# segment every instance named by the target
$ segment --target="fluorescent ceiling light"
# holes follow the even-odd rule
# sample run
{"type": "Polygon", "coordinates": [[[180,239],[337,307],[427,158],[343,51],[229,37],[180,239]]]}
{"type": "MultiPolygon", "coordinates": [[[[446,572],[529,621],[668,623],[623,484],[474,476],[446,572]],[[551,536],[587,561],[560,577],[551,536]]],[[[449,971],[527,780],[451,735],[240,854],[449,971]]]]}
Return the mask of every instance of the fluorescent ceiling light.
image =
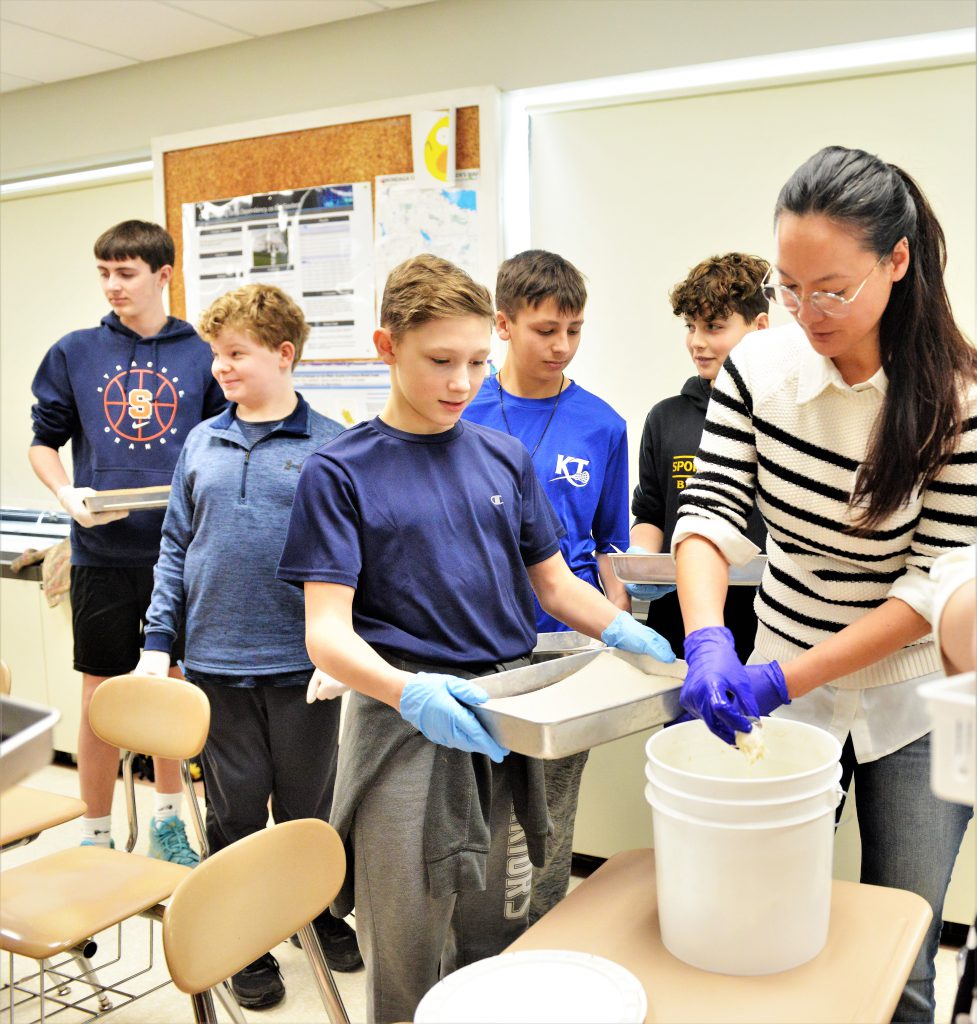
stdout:
{"type": "Polygon", "coordinates": [[[47,189],[67,187],[79,184],[111,180],[127,176],[151,172],[153,168],[152,159],[135,162],[22,180],[0,184],[0,197],[47,189]]]}
{"type": "Polygon", "coordinates": [[[973,58],[977,50],[977,32],[971,28],[926,34],[735,59],[517,90],[508,95],[511,99],[534,114],[564,108],[576,109],[597,105],[607,105],[615,101],[632,102],[643,97],[751,83],[762,83],[780,79],[794,80],[812,75],[832,75],[855,70],[870,71],[973,58]]]}

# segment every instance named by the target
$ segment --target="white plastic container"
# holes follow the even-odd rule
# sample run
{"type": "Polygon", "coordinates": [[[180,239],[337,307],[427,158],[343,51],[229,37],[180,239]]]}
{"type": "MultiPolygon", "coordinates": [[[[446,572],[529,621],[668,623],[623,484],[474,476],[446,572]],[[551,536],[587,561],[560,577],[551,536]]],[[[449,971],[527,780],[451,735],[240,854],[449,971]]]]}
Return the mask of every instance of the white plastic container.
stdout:
{"type": "Polygon", "coordinates": [[[692,721],[678,724],[653,734],[646,743],[646,776],[682,792],[714,799],[764,800],[796,797],[800,793],[820,790],[835,783],[836,768],[841,756],[841,745],[832,735],[816,727],[780,718],[763,718],[763,735],[766,751],[763,758],[752,764],[736,749],[713,736],[700,721],[692,721]]]}
{"type": "Polygon", "coordinates": [[[945,800],[973,806],[977,803],[977,674],[972,672],[923,684],[918,689],[920,696],[926,701],[933,725],[931,740],[931,788],[936,795],[945,800]]]}
{"type": "Polygon", "coordinates": [[[673,955],[696,968],[732,975],[763,975],[788,970],[815,958],[826,942],[830,915],[834,812],[841,794],[838,786],[840,745],[823,731],[797,722],[764,720],[765,758],[749,766],[741,753],[717,740],[700,721],[684,723],[653,735],[648,744],[650,776],[645,795],[653,811],[659,917],[663,943],[673,955]],[[682,768],[668,770],[666,779],[656,777],[656,765],[675,760],[683,747],[682,768]],[[733,758],[730,779],[722,776],[727,751],[733,758]],[[682,792],[684,782],[695,792],[682,792]],[[705,775],[694,770],[701,762],[705,775]]]}

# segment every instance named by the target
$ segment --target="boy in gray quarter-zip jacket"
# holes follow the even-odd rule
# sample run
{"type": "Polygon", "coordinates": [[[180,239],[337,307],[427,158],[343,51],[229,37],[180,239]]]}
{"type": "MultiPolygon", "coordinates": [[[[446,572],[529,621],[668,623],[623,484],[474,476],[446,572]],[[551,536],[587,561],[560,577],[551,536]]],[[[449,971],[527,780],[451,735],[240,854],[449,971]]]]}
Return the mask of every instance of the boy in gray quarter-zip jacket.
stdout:
{"type": "MultiPolygon", "coordinates": [[[[275,578],[301,466],[307,456],[343,431],[340,425],[312,410],[293,387],[292,370],[309,330],[299,308],[279,288],[251,284],[219,298],[202,316],[199,333],[211,344],[214,374],[231,406],[190,433],[176,467],[146,629],[145,651],[138,670],[161,675],[180,620],[186,618],[185,676],[206,692],[212,708],[211,729],[202,755],[207,789],[207,835],[211,853],[266,826],[269,797],[276,822],[302,817],[329,818],[334,787],[340,710],[337,702],[305,703],[305,687],[315,671],[305,648],[303,593],[275,578]]],[[[257,1009],[280,1001],[285,991],[274,958],[267,954],[232,979],[232,987],[241,1005],[257,1009]]],[[[326,912],[317,926],[332,967],[350,971],[361,964],[353,932],[326,912]]]]}

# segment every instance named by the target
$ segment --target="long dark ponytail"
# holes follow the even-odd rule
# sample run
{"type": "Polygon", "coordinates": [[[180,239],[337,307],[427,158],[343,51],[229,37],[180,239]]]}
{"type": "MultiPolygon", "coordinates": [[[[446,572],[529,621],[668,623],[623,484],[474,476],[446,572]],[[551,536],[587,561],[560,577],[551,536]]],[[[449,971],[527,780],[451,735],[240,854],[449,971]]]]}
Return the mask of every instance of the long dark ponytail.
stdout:
{"type": "Polygon", "coordinates": [[[905,171],[861,150],[835,146],[823,148],[797,169],[781,190],[775,210],[775,220],[785,211],[796,215],[820,214],[857,233],[872,252],[879,256],[890,253],[898,241],[906,236],[911,250],[907,274],[894,284],[880,323],[881,362],[888,379],[886,397],[852,496],[852,506],[864,508],[857,530],[869,530],[906,503],[917,487],[926,487],[949,460],[963,424],[962,384],[977,380],[977,353],[955,323],[943,279],[946,262],[945,235],[921,189],[905,171]]]}

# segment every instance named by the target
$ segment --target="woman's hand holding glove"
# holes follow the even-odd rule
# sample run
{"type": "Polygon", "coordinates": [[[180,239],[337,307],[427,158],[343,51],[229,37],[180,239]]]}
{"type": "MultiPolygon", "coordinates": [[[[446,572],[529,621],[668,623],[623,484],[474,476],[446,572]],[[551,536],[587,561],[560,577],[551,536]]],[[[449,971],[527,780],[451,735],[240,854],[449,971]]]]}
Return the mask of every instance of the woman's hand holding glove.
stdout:
{"type": "Polygon", "coordinates": [[[630,613],[621,610],[601,634],[602,641],[609,646],[637,654],[648,655],[664,663],[675,662],[675,655],[666,639],[650,628],[637,622],[630,613]]]}
{"type": "Polygon", "coordinates": [[[465,704],[480,704],[488,699],[488,693],[475,681],[444,674],[419,672],[406,683],[400,699],[400,713],[402,718],[414,726],[431,742],[463,751],[485,754],[499,764],[510,751],[496,743],[465,704]]]}
{"type": "MultiPolygon", "coordinates": [[[[634,599],[648,601],[654,601],[676,590],[675,584],[629,583],[624,585],[628,594],[634,599]]],[[[632,545],[627,548],[626,554],[653,554],[640,546],[632,545]]]]}
{"type": "MultiPolygon", "coordinates": [[[[680,693],[680,705],[694,717],[701,719],[714,734],[729,744],[735,743],[735,732],[749,732],[752,727],[751,718],[758,718],[761,713],[748,670],[741,663],[736,653],[732,634],[727,628],[710,626],[695,630],[684,639],[684,651],[689,670],[680,693]]],[[[767,685],[758,675],[757,685],[767,685]]]]}

